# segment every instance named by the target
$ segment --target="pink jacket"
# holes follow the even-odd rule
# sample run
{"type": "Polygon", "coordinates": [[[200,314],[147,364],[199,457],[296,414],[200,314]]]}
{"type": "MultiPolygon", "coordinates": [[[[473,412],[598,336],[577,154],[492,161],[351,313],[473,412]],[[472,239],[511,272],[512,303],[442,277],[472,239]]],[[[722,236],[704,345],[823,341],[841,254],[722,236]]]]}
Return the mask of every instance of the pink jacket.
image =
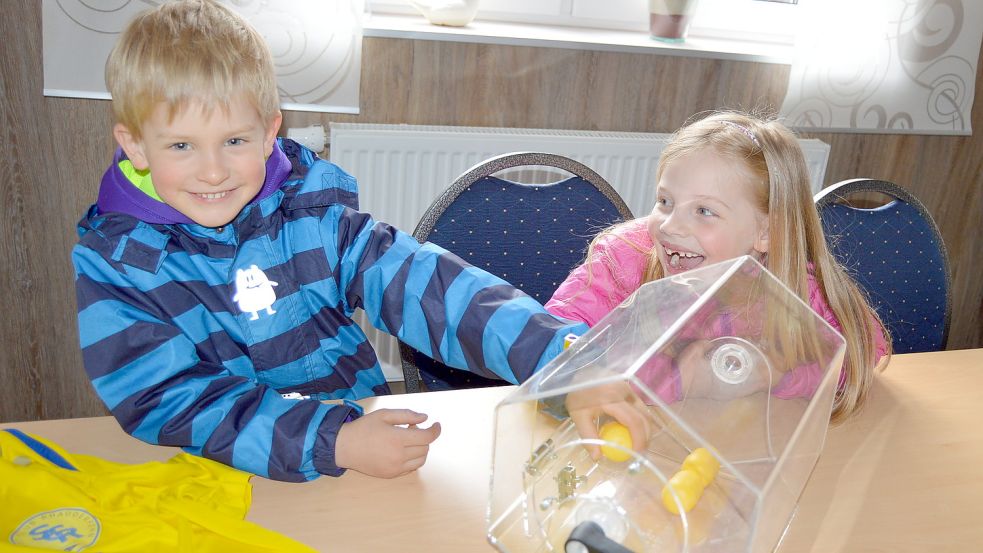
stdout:
{"type": "MultiPolygon", "coordinates": [[[[619,233],[606,235],[598,243],[591,258],[576,268],[558,288],[545,306],[553,315],[583,322],[592,327],[640,286],[642,277],[653,243],[646,226],[646,218],[641,218],[628,223],[619,233]]],[[[798,367],[785,374],[780,382],[772,390],[780,398],[811,397],[821,377],[817,367],[798,367]]],[[[843,330],[825,299],[815,278],[809,274],[809,305],[838,332],[843,330]]],[[[882,332],[875,332],[878,359],[887,354],[887,345],[882,332]]],[[[679,394],[669,391],[676,386],[670,385],[659,390],[659,395],[668,400],[679,394]]],[[[840,386],[844,383],[846,373],[841,373],[840,386]]]]}
{"type": "Polygon", "coordinates": [[[597,244],[592,258],[574,269],[564,282],[559,286],[545,306],[552,314],[569,319],[583,322],[592,327],[617,306],[640,286],[643,272],[653,243],[646,226],[646,218],[639,218],[629,223],[622,233],[605,235],[597,244]]]}

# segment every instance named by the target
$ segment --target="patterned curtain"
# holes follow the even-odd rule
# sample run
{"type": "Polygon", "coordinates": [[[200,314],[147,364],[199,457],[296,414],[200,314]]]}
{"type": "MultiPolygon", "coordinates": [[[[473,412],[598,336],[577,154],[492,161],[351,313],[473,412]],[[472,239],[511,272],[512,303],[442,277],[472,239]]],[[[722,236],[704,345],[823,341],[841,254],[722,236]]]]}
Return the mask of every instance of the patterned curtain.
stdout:
{"type": "Polygon", "coordinates": [[[971,114],[983,26],[983,0],[800,0],[804,24],[799,34],[797,59],[793,62],[788,89],[781,112],[790,126],[803,130],[817,129],[860,132],[971,135],[971,114]]]}
{"type": "MultiPolygon", "coordinates": [[[[284,109],[346,113],[358,113],[362,38],[361,15],[364,11],[364,0],[225,0],[225,4],[245,16],[266,39],[273,54],[284,109]]],[[[119,33],[135,14],[160,4],[162,0],[124,0],[98,3],[87,0],[42,0],[44,72],[44,94],[50,96],[109,98],[103,80],[105,61],[119,33]]]]}

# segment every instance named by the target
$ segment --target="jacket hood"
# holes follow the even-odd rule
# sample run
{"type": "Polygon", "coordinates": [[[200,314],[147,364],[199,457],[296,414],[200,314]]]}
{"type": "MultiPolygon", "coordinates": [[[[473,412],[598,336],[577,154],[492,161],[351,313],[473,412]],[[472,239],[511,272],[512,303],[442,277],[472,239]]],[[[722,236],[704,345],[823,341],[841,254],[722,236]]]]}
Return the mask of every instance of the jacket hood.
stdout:
{"type": "MultiPolygon", "coordinates": [[[[195,224],[195,222],[182,213],[165,203],[155,200],[142,191],[127,178],[119,167],[119,163],[126,158],[122,149],[117,147],[113,162],[103,175],[96,205],[99,213],[117,212],[127,214],[150,224],[195,224]]],[[[272,153],[266,162],[266,174],[264,183],[259,192],[249,203],[253,204],[269,196],[278,189],[280,185],[291,172],[291,164],[277,140],[274,145],[272,153]]]]}

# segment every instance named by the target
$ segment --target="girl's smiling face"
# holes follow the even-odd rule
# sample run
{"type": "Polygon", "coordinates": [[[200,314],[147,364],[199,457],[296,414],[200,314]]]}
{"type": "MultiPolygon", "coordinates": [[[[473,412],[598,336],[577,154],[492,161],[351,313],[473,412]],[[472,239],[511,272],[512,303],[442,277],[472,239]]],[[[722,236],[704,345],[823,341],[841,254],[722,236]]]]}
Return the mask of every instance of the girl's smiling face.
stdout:
{"type": "Polygon", "coordinates": [[[674,160],[665,167],[657,186],[657,201],[648,218],[648,228],[660,262],[667,274],[674,274],[748,254],[760,258],[768,249],[768,216],[754,204],[751,177],[732,161],[723,157],[711,148],[705,148],[674,160]]]}

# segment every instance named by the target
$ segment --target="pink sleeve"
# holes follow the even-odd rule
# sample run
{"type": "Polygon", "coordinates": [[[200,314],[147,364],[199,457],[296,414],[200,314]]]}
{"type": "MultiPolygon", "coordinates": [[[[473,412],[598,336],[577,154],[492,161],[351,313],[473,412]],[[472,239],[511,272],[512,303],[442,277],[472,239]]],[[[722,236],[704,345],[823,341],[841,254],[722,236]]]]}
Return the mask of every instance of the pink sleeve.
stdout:
{"type": "Polygon", "coordinates": [[[598,242],[590,259],[572,271],[565,281],[559,286],[545,306],[550,313],[560,317],[583,322],[592,327],[639,287],[647,258],[647,250],[652,247],[644,223],[636,224],[637,219],[627,226],[622,234],[606,236],[598,242]],[[639,227],[644,231],[644,236],[639,235],[639,227]]]}
{"type": "Polygon", "coordinates": [[[576,268],[558,288],[549,301],[545,304],[545,308],[553,315],[567,319],[583,322],[592,327],[619,303],[600,287],[598,282],[602,280],[606,281],[610,279],[609,272],[605,264],[598,262],[588,262],[576,268]]]}
{"type": "MultiPolygon", "coordinates": [[[[774,395],[782,399],[803,398],[810,398],[817,388],[821,379],[821,369],[817,363],[813,363],[794,368],[785,374],[779,383],[773,389],[774,395]]],[[[822,294],[814,278],[810,273],[809,280],[809,302],[812,308],[838,332],[842,332],[842,328],[822,294]]],[[[872,315],[868,321],[872,327],[877,355],[875,363],[887,354],[888,349],[883,329],[872,315]]],[[[841,367],[838,385],[839,390],[845,385],[846,376],[845,367],[841,367]]]]}
{"type": "Polygon", "coordinates": [[[875,365],[881,361],[881,359],[888,355],[889,348],[888,346],[883,328],[873,315],[870,318],[870,326],[875,329],[874,336],[876,348],[876,352],[877,352],[875,365]]]}

